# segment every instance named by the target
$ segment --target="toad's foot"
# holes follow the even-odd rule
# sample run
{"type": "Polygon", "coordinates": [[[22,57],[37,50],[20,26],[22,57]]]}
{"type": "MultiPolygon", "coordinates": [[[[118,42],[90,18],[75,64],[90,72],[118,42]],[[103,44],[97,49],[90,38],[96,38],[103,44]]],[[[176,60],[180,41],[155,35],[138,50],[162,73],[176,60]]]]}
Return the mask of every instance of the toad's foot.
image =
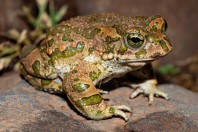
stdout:
{"type": "Polygon", "coordinates": [[[160,96],[166,99],[167,100],[169,99],[168,95],[165,93],[161,91],[157,88],[157,83],[156,79],[151,79],[139,84],[131,84],[130,86],[134,88],[136,88],[136,89],[130,96],[130,98],[134,98],[140,94],[143,93],[147,95],[148,95],[149,99],[149,104],[153,104],[154,100],[154,95],[158,97],[159,96],[160,96]]]}
{"type": "Polygon", "coordinates": [[[100,118],[105,118],[106,116],[106,118],[114,116],[118,116],[122,118],[126,121],[130,120],[129,119],[125,113],[122,111],[126,111],[131,112],[131,110],[128,106],[122,105],[113,105],[111,106],[107,106],[104,112],[101,113],[100,118]]]}

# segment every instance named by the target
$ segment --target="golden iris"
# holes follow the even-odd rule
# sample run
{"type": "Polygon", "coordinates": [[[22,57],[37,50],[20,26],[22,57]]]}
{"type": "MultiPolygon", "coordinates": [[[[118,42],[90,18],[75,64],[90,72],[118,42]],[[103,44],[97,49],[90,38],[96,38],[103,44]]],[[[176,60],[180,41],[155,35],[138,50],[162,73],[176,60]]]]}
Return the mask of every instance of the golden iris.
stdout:
{"type": "Polygon", "coordinates": [[[128,34],[126,38],[126,42],[129,48],[136,48],[134,49],[139,48],[143,45],[144,41],[144,36],[138,33],[130,33],[132,34],[128,34]]]}

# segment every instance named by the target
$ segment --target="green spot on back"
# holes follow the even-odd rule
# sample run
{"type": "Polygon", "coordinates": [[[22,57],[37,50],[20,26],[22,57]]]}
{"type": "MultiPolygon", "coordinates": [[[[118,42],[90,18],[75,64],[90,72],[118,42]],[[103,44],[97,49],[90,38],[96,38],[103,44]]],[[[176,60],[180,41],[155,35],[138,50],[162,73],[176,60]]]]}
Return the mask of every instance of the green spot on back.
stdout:
{"type": "Polygon", "coordinates": [[[51,60],[48,60],[48,65],[53,66],[54,66],[54,62],[53,59],[49,59],[51,60]]]}
{"type": "Polygon", "coordinates": [[[32,66],[32,68],[34,72],[35,75],[38,76],[40,75],[40,61],[39,60],[35,60],[32,66]]]}
{"type": "Polygon", "coordinates": [[[74,70],[70,73],[74,74],[77,73],[77,70],[74,70]]]}
{"type": "Polygon", "coordinates": [[[141,54],[142,55],[143,55],[147,53],[146,50],[147,49],[141,49],[143,50],[139,50],[139,51],[135,53],[136,57],[139,58],[141,54]]]}
{"type": "Polygon", "coordinates": [[[53,81],[50,79],[42,79],[41,81],[41,85],[44,86],[48,85],[53,81]]]}
{"type": "MultiPolygon", "coordinates": [[[[158,38],[155,36],[148,36],[148,38],[147,39],[152,42],[154,42],[155,45],[160,45],[165,52],[168,52],[169,50],[166,44],[163,40],[158,38]]],[[[168,38],[165,37],[163,38],[169,42],[168,38]]]]}
{"type": "Polygon", "coordinates": [[[65,50],[61,52],[57,47],[52,54],[49,56],[51,56],[51,60],[48,62],[50,65],[54,65],[54,61],[60,58],[66,58],[71,57],[78,53],[81,53],[83,50],[85,45],[83,41],[82,43],[81,41],[77,43],[76,47],[67,46],[65,50]]]}
{"type": "MultiPolygon", "coordinates": [[[[77,83],[73,85],[73,92],[82,92],[88,89],[90,86],[89,84],[88,84],[77,83]]],[[[78,80],[77,79],[77,81],[78,81],[78,80]]]]}
{"type": "Polygon", "coordinates": [[[102,99],[100,95],[98,94],[93,95],[88,97],[85,97],[80,100],[77,100],[76,102],[77,106],[81,107],[86,106],[98,104],[102,102],[102,99]]]}
{"type": "Polygon", "coordinates": [[[62,57],[67,58],[75,55],[76,53],[75,48],[71,47],[72,46],[67,46],[67,47],[62,53],[62,57]]]}
{"type": "Polygon", "coordinates": [[[84,42],[81,41],[77,43],[76,48],[77,52],[79,52],[79,53],[83,51],[85,45],[84,42]]]}
{"type": "Polygon", "coordinates": [[[166,44],[163,40],[160,40],[159,43],[162,48],[165,52],[168,52],[169,50],[166,44]]]}
{"type": "Polygon", "coordinates": [[[115,45],[114,45],[111,47],[110,45],[106,45],[103,53],[108,53],[106,54],[110,53],[114,53],[114,51],[115,45]]]}
{"type": "Polygon", "coordinates": [[[152,27],[151,26],[151,31],[157,32],[156,31],[158,30],[157,27],[159,23],[157,22],[156,21],[152,27]]]}
{"type": "Polygon", "coordinates": [[[89,76],[93,82],[95,80],[98,78],[98,74],[94,71],[91,71],[89,74],[89,76]]]}
{"type": "Polygon", "coordinates": [[[70,36],[68,33],[65,33],[62,37],[62,41],[66,41],[73,42],[73,38],[72,40],[70,36]]]}
{"type": "Polygon", "coordinates": [[[115,109],[111,107],[109,110],[110,115],[111,114],[114,114],[115,113],[115,109]]]}
{"type": "Polygon", "coordinates": [[[101,73],[101,70],[99,68],[97,72],[96,71],[92,71],[89,73],[89,77],[90,77],[92,81],[94,81],[98,78],[101,73]]]}
{"type": "Polygon", "coordinates": [[[102,111],[100,110],[98,110],[95,116],[96,116],[96,117],[101,115],[102,113],[102,111]]]}
{"type": "Polygon", "coordinates": [[[54,41],[54,39],[52,39],[47,42],[49,47],[51,47],[53,45],[54,41]]]}
{"type": "Polygon", "coordinates": [[[40,45],[39,46],[40,51],[44,53],[47,53],[47,44],[46,46],[45,41],[42,41],[40,45]]]}
{"type": "Polygon", "coordinates": [[[89,55],[93,53],[94,49],[94,47],[90,47],[88,50],[88,53],[89,55]]]}
{"type": "Polygon", "coordinates": [[[125,25],[113,25],[112,28],[115,28],[118,34],[122,36],[125,34],[126,34],[126,30],[124,26],[125,25]]]}
{"type": "Polygon", "coordinates": [[[81,79],[77,78],[74,78],[74,81],[79,81],[81,79]]]}
{"type": "Polygon", "coordinates": [[[96,28],[95,29],[91,28],[86,28],[82,29],[76,33],[80,34],[84,37],[88,39],[91,39],[95,37],[95,35],[99,33],[100,31],[100,29],[96,28]]]}
{"type": "Polygon", "coordinates": [[[123,44],[119,47],[121,48],[117,51],[121,54],[124,54],[127,50],[128,49],[126,45],[124,44],[123,44]]]}
{"type": "Polygon", "coordinates": [[[105,39],[107,43],[107,44],[118,41],[120,38],[121,37],[117,37],[113,38],[109,36],[108,35],[105,39]]]}

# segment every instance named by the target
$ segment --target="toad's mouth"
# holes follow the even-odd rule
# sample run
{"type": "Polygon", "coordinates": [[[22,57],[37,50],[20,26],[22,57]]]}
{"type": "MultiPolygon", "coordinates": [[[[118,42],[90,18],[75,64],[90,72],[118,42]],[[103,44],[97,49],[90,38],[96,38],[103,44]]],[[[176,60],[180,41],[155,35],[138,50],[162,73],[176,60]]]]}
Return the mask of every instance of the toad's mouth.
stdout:
{"type": "Polygon", "coordinates": [[[140,59],[121,59],[117,60],[119,64],[120,62],[121,64],[124,63],[143,63],[141,62],[146,63],[156,60],[158,58],[144,58],[140,59]]]}

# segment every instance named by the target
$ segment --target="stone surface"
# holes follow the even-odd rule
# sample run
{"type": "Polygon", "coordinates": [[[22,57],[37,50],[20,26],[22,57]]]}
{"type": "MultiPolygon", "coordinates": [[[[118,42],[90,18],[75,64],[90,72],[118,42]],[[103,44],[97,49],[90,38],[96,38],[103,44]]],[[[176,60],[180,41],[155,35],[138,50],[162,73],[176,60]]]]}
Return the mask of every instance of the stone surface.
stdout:
{"type": "Polygon", "coordinates": [[[168,93],[171,99],[170,102],[160,98],[155,98],[155,103],[149,107],[148,103],[148,99],[141,95],[134,99],[130,99],[128,98],[132,90],[125,87],[118,88],[110,91],[110,93],[102,96],[109,104],[124,104],[131,107],[132,111],[132,114],[127,113],[130,118],[129,122],[125,122],[120,118],[116,117],[109,119],[97,121],[86,119],[75,110],[64,94],[60,95],[49,94],[35,89],[22,79],[20,77],[17,73],[9,73],[0,77],[1,86],[0,87],[0,131],[149,131],[193,131],[198,131],[198,96],[197,94],[182,88],[176,85],[167,84],[158,86],[160,89],[168,93]]]}

